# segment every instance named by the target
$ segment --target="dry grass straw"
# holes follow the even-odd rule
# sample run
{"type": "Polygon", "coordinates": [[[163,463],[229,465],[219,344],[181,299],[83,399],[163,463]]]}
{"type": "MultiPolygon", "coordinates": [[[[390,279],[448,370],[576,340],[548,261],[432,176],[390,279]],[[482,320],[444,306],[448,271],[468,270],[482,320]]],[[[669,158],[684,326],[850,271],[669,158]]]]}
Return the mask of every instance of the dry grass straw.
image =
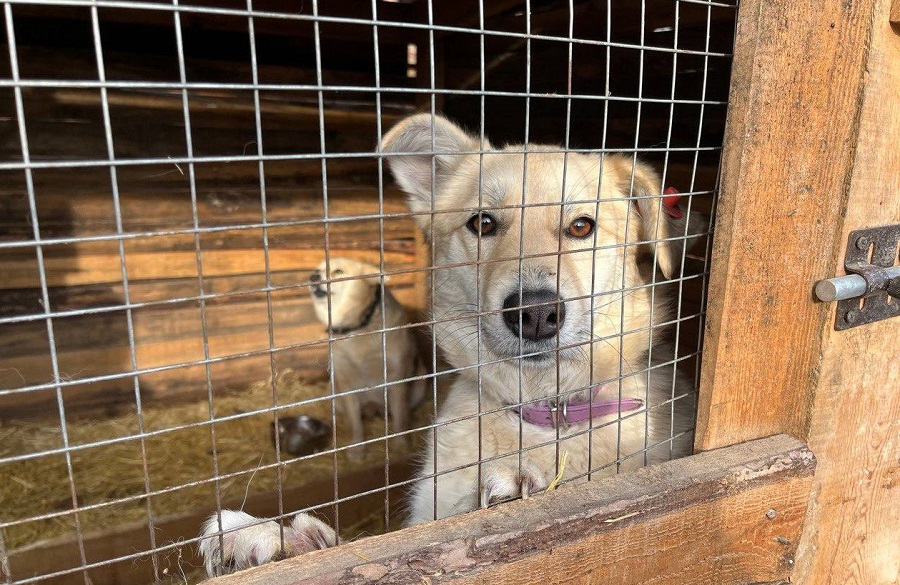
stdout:
{"type": "MultiPolygon", "coordinates": [[[[83,533],[87,533],[147,519],[144,460],[139,439],[71,452],[74,483],[80,507],[134,497],[132,500],[78,513],[83,533]]],[[[219,483],[223,501],[240,500],[246,494],[275,493],[278,478],[274,469],[249,473],[276,460],[270,433],[271,411],[214,424],[219,473],[249,472],[219,483]]],[[[0,518],[4,521],[29,518],[50,512],[72,510],[72,498],[65,456],[59,453],[0,466],[0,518]]],[[[214,477],[210,425],[201,425],[145,438],[146,466],[152,491],[172,488],[214,477]]],[[[58,424],[17,422],[0,424],[0,457],[62,448],[62,435],[58,424]]],[[[152,496],[150,504],[155,517],[215,509],[213,482],[152,496]]],[[[81,445],[134,434],[139,431],[136,414],[109,419],[76,421],[67,424],[70,445],[81,445]]],[[[12,549],[47,539],[75,534],[73,514],[29,522],[5,529],[6,546],[12,549]]],[[[143,414],[144,432],[164,430],[209,420],[209,404],[205,401],[165,408],[147,408],[143,414]]],[[[272,405],[271,380],[254,384],[244,391],[213,396],[215,417],[238,415],[272,405]]],[[[277,391],[279,404],[329,396],[327,382],[305,380],[289,369],[278,377],[277,391]]],[[[332,454],[323,454],[299,464],[281,468],[284,483],[292,488],[333,476],[332,454]]],[[[307,414],[332,424],[331,403],[328,399],[281,411],[280,415],[307,414]]],[[[372,517],[343,532],[383,532],[382,510],[375,510],[372,517]]],[[[384,449],[370,446],[362,463],[348,463],[343,452],[338,455],[339,464],[356,466],[383,461],[384,449]]],[[[384,420],[374,419],[366,422],[366,438],[384,436],[384,420]]],[[[349,443],[348,425],[342,423],[338,413],[338,446],[349,443]]],[[[407,450],[399,441],[391,445],[391,457],[402,455],[407,450]]]]}

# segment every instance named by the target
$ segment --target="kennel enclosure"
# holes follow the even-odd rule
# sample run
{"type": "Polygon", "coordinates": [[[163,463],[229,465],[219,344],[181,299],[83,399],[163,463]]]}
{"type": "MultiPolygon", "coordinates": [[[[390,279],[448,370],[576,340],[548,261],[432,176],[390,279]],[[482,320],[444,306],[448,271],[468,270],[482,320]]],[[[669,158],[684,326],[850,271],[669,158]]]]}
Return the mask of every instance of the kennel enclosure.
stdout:
{"type": "MultiPolygon", "coordinates": [[[[369,532],[387,529],[413,465],[407,453],[391,451],[386,464],[377,453],[357,468],[328,455],[321,481],[303,483],[300,468],[273,451],[267,435],[275,400],[308,409],[327,393],[327,337],[312,316],[304,284],[323,252],[367,259],[391,275],[390,289],[413,311],[427,307],[429,253],[373,148],[379,133],[413,111],[439,111],[486,135],[514,143],[529,138],[590,151],[636,151],[665,172],[664,182],[688,193],[694,211],[715,212],[716,233],[709,248],[685,257],[679,284],[680,367],[700,377],[695,456],[652,470],[628,474],[262,567],[221,582],[313,582],[327,578],[515,581],[523,576],[550,581],[892,583],[898,578],[896,468],[899,376],[889,346],[896,320],[835,333],[833,307],[812,301],[811,283],[840,273],[847,234],[853,229],[899,221],[900,163],[891,141],[898,127],[900,41],[889,2],[819,3],[708,2],[438,3],[312,3],[301,10],[274,0],[268,3],[5,2],[9,70],[3,70],[5,117],[0,261],[4,275],[0,321],[1,475],[29,460],[42,461],[64,484],[62,497],[13,514],[0,503],[0,567],[9,582],[124,582],[190,579],[192,542],[204,514],[228,503],[273,518],[339,499],[341,508],[320,507],[328,519],[369,532]],[[220,456],[222,469],[170,479],[152,465],[171,437],[206,457],[220,456]],[[78,467],[105,453],[127,461],[132,474],[120,493],[110,481],[96,494],[79,493],[87,478],[78,467]],[[203,492],[206,504],[159,517],[168,500],[183,500],[191,490],[203,492]],[[105,508],[137,523],[114,527],[90,515],[105,508]],[[53,540],[30,539],[25,529],[41,523],[57,525],[53,540]],[[377,528],[366,521],[370,508],[379,508],[377,528]]],[[[23,502],[42,480],[19,475],[18,500],[23,502]]],[[[339,424],[326,400],[317,416],[339,424]]],[[[369,433],[391,434],[382,422],[371,422],[369,433]]]]}

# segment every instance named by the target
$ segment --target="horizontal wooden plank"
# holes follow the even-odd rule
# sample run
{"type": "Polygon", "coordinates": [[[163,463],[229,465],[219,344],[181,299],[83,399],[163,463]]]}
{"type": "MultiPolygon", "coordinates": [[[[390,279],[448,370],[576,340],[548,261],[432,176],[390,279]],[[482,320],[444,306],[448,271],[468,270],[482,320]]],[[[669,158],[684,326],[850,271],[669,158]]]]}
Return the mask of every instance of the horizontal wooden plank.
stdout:
{"type": "MultiPolygon", "coordinates": [[[[193,120],[193,113],[214,112],[219,119],[239,114],[252,114],[256,112],[252,92],[234,92],[207,90],[191,90],[189,104],[193,120]]],[[[139,92],[111,91],[106,100],[111,108],[133,108],[145,112],[166,111],[178,113],[182,118],[183,106],[181,93],[174,91],[144,91],[139,92]]],[[[271,92],[266,92],[261,99],[258,111],[268,123],[274,116],[290,118],[296,132],[313,130],[318,134],[320,113],[319,106],[274,99],[271,92]]],[[[379,117],[374,108],[354,109],[349,107],[341,108],[339,104],[329,104],[321,112],[326,128],[336,125],[358,130],[360,125],[374,127],[379,117]]],[[[98,108],[102,105],[100,93],[96,91],[66,89],[52,91],[49,99],[62,106],[70,105],[98,108]]],[[[402,114],[392,111],[382,112],[380,117],[383,124],[393,124],[401,118],[402,114]]]]}
{"type": "MultiPolygon", "coordinates": [[[[97,184],[65,184],[63,176],[55,181],[37,181],[36,200],[42,237],[47,238],[116,234],[115,209],[108,176],[98,178],[97,184]]],[[[136,187],[119,180],[120,197],[119,202],[122,228],[125,233],[151,233],[167,230],[187,230],[193,227],[193,207],[189,190],[167,186],[136,187]]],[[[358,233],[366,229],[378,234],[378,214],[407,214],[404,196],[395,188],[385,189],[381,204],[376,187],[328,189],[328,218],[366,217],[370,218],[332,223],[328,230],[333,233],[358,233]]],[[[269,229],[273,238],[297,235],[321,234],[324,215],[324,199],[321,189],[269,186],[266,190],[266,217],[269,222],[310,222],[269,229]]],[[[242,185],[198,192],[196,208],[200,227],[231,226],[262,223],[261,196],[258,185],[242,185]]],[[[0,239],[13,241],[27,241],[33,238],[24,186],[14,190],[0,188],[0,239]]],[[[385,229],[396,230],[401,225],[412,234],[412,219],[384,219],[385,229]]]]}
{"type": "MultiPolygon", "coordinates": [[[[119,346],[92,347],[88,345],[58,353],[57,362],[61,377],[67,381],[132,372],[131,359],[127,338],[123,335],[119,346]]],[[[143,369],[201,362],[205,358],[202,336],[195,336],[168,340],[136,343],[137,366],[143,369]]],[[[133,378],[127,375],[117,379],[70,386],[63,394],[74,415],[91,408],[94,397],[101,396],[108,401],[118,396],[117,403],[133,404],[133,378]]],[[[0,380],[4,388],[16,388],[26,385],[48,383],[53,380],[51,363],[47,352],[4,358],[0,380]]],[[[267,327],[263,325],[252,331],[227,332],[207,337],[210,358],[221,358],[248,352],[266,352],[269,347],[267,327]]],[[[215,387],[236,389],[245,384],[264,379],[270,375],[268,353],[261,353],[249,365],[245,357],[230,359],[232,376],[216,378],[215,387]]],[[[41,406],[55,404],[57,399],[45,390],[0,396],[0,418],[40,414],[41,406]]],[[[164,378],[179,379],[184,387],[179,393],[181,398],[205,395],[205,373],[202,366],[182,366],[168,371],[164,378]]],[[[309,323],[303,326],[287,329],[282,332],[297,339],[319,339],[323,333],[320,325],[309,323]]],[[[157,374],[140,384],[148,399],[165,397],[156,387],[157,374]]],[[[307,351],[305,355],[308,362],[297,366],[315,367],[317,361],[322,368],[321,356],[327,352],[327,346],[320,346],[317,351],[307,351]]],[[[211,367],[217,372],[221,367],[217,364],[211,367]]]]}
{"type": "MultiPolygon", "coordinates": [[[[123,281],[118,252],[114,243],[108,253],[81,254],[73,256],[45,254],[44,264],[47,286],[66,286],[118,282],[123,281]]],[[[126,261],[129,280],[153,280],[169,278],[197,278],[197,257],[194,251],[176,251],[163,255],[153,252],[126,254],[126,261]]],[[[263,274],[265,270],[265,257],[261,248],[256,250],[215,250],[202,252],[202,275],[211,277],[244,274],[263,274]]],[[[307,271],[319,264],[325,257],[320,245],[316,249],[273,249],[268,252],[270,271],[307,271]]],[[[17,259],[0,258],[0,271],[5,277],[0,284],[0,289],[36,288],[41,286],[36,262],[27,264],[17,259]]],[[[356,258],[376,264],[379,260],[379,252],[370,250],[340,249],[331,248],[332,255],[356,258]]],[[[410,266],[411,253],[384,251],[385,262],[399,266],[410,266]]]]}
{"type": "MultiPolygon", "coordinates": [[[[36,182],[36,200],[42,237],[47,239],[116,234],[115,209],[108,175],[100,175],[92,182],[66,182],[68,176],[36,182]]],[[[380,202],[376,185],[367,186],[328,188],[328,218],[358,218],[330,223],[329,233],[334,235],[351,234],[355,237],[368,232],[377,236],[381,222],[388,235],[401,235],[405,229],[408,237],[414,237],[413,217],[388,217],[379,222],[379,214],[408,214],[404,195],[385,176],[385,188],[380,202]]],[[[119,180],[121,227],[126,234],[147,234],[168,230],[190,230],[193,226],[193,208],[189,188],[169,185],[142,186],[119,180]]],[[[274,187],[266,185],[266,212],[268,222],[307,222],[268,229],[271,238],[277,246],[278,240],[322,237],[325,199],[320,188],[274,187]]],[[[198,191],[197,203],[198,222],[201,228],[261,224],[262,217],[259,185],[236,184],[232,186],[198,191]]],[[[24,184],[0,187],[0,240],[29,241],[33,236],[24,184]]],[[[667,183],[685,191],[689,189],[691,169],[678,166],[669,169],[667,183]]],[[[693,197],[691,204],[691,213],[709,213],[712,196],[693,197]]],[[[130,241],[129,245],[150,249],[167,249],[165,239],[161,243],[148,237],[130,241]]],[[[245,230],[258,239],[261,229],[245,230]]],[[[237,229],[225,234],[240,237],[242,230],[237,229]]],[[[213,246],[217,236],[210,236],[213,246]]],[[[16,253],[7,249],[3,255],[16,253]]],[[[704,180],[707,170],[701,169],[704,180]]]]}
{"type": "MultiPolygon", "coordinates": [[[[325,257],[326,229],[320,222],[299,225],[263,228],[231,228],[210,232],[201,232],[196,239],[190,228],[179,229],[175,234],[151,231],[136,237],[125,237],[123,241],[124,253],[129,263],[137,255],[157,255],[160,262],[171,253],[188,251],[194,254],[198,247],[204,255],[221,251],[241,252],[249,258],[264,257],[264,239],[270,250],[291,249],[317,250],[321,261],[325,257]]],[[[359,220],[331,223],[327,229],[328,242],[333,250],[349,249],[378,251],[382,248],[388,253],[408,252],[413,242],[412,219],[386,219],[381,226],[378,220],[359,220]]],[[[47,260],[110,255],[119,256],[118,243],[114,237],[98,240],[60,243],[42,246],[47,260]]],[[[7,266],[20,261],[24,264],[34,261],[34,246],[27,245],[4,251],[2,262],[7,266]]],[[[78,265],[72,261],[69,271],[78,270],[78,265]]]]}
{"type": "MultiPolygon", "coordinates": [[[[180,95],[159,91],[151,93],[117,90],[108,94],[115,151],[118,158],[164,156],[185,151],[184,118],[180,95]],[[151,138],[157,141],[153,144],[144,143],[151,138]],[[140,154],[141,143],[146,151],[140,154]]],[[[94,149],[104,141],[100,94],[96,89],[67,93],[41,93],[37,90],[29,90],[23,95],[29,105],[28,128],[35,155],[48,156],[55,152],[72,153],[75,146],[88,149],[83,156],[101,157],[104,153],[94,149]],[[52,136],[53,128],[66,130],[73,143],[69,147],[52,136]]],[[[193,144],[196,156],[257,154],[253,94],[244,90],[227,92],[202,92],[189,102],[193,144]]],[[[316,96],[312,93],[303,94],[303,99],[276,99],[284,93],[261,95],[261,128],[265,153],[316,152],[320,149],[319,117],[316,96]]],[[[323,108],[327,152],[373,152],[377,139],[377,111],[374,106],[330,100],[323,108]]],[[[381,114],[383,125],[388,128],[403,114],[412,113],[412,109],[384,108],[381,114]]],[[[0,148],[12,155],[15,151],[15,131],[0,141],[0,148]]],[[[4,126],[13,124],[7,119],[4,126]]]]}
{"type": "MultiPolygon", "coordinates": [[[[213,386],[218,389],[235,389],[270,376],[268,307],[263,293],[256,293],[246,300],[241,296],[211,303],[206,310],[207,349],[211,358],[234,356],[246,352],[263,352],[256,355],[231,359],[212,365],[213,386]]],[[[70,380],[131,372],[132,368],[126,318],[123,312],[111,312],[55,320],[57,363],[63,378],[70,380]]],[[[195,301],[178,305],[153,307],[134,311],[132,319],[138,368],[148,369],[204,360],[203,333],[199,309],[195,301]]],[[[292,294],[276,294],[273,303],[273,330],[277,367],[324,373],[327,353],[327,336],[313,312],[307,292],[302,289],[292,294]],[[315,344],[290,350],[285,347],[307,343],[315,344]]],[[[8,389],[50,382],[52,377],[45,323],[38,321],[0,327],[0,388],[8,389]]],[[[73,386],[64,391],[67,411],[74,416],[84,416],[94,412],[114,412],[134,405],[134,384],[132,376],[73,386]]],[[[201,366],[190,366],[139,376],[144,404],[202,397],[207,392],[205,369],[201,366]]],[[[50,390],[0,396],[0,419],[52,415],[56,397],[50,390]]],[[[390,287],[400,302],[408,306],[417,302],[422,292],[412,285],[415,274],[390,287]]]]}
{"type": "MultiPolygon", "coordinates": [[[[124,300],[124,290],[121,282],[58,287],[48,288],[51,309],[56,311],[123,306],[124,300]]],[[[265,275],[261,273],[204,277],[203,282],[204,293],[214,297],[207,300],[207,305],[247,302],[264,299],[265,275]]],[[[183,298],[195,298],[199,291],[199,284],[196,278],[153,280],[129,282],[129,293],[132,303],[148,303],[183,298]]],[[[40,289],[10,289],[0,291],[0,317],[43,313],[40,289]]],[[[290,287],[273,293],[274,298],[307,297],[306,283],[313,267],[297,271],[272,272],[269,279],[273,287],[290,287]]],[[[417,274],[404,273],[391,275],[388,286],[395,291],[416,281],[417,274]]],[[[385,266],[387,273],[398,268],[389,264],[385,266]]],[[[150,307],[139,309],[147,311],[150,307]]]]}
{"type": "Polygon", "coordinates": [[[800,441],[781,435],[682,459],[507,504],[304,555],[212,580],[211,585],[267,583],[273,585],[368,583],[376,575],[380,582],[541,583],[667,583],[717,585],[788,582],[792,571],[793,557],[804,520],[816,458],[800,441]]]}
{"type": "MultiPolygon", "coordinates": [[[[67,420],[94,419],[134,414],[136,410],[135,388],[132,376],[124,378],[63,387],[62,393],[67,420]]],[[[198,401],[207,396],[208,390],[204,365],[198,365],[141,375],[139,384],[142,407],[161,407],[198,401]]],[[[242,391],[250,384],[268,379],[271,375],[270,355],[263,354],[219,362],[211,366],[210,381],[216,396],[242,391]]],[[[0,397],[0,420],[58,420],[58,404],[55,389],[50,389],[0,397]]],[[[280,372],[289,367],[294,369],[307,379],[314,381],[328,379],[323,364],[327,363],[327,353],[321,349],[276,353],[276,371],[280,372]]],[[[4,377],[13,380],[12,387],[18,387],[22,383],[17,370],[2,371],[4,377]]],[[[129,363],[127,349],[119,352],[119,372],[129,363]]],[[[51,372],[48,358],[41,373],[51,372]]]]}
{"type": "MultiPolygon", "coordinates": [[[[198,342],[202,340],[199,303],[194,300],[185,302],[145,307],[132,310],[132,329],[138,347],[151,343],[190,339],[198,342]]],[[[80,349],[101,350],[107,347],[127,347],[126,315],[123,309],[56,319],[54,323],[56,334],[55,345],[59,353],[80,349]]],[[[206,331],[211,340],[224,333],[244,333],[251,338],[266,330],[269,322],[266,293],[256,292],[237,296],[214,299],[206,304],[205,313],[206,331]]],[[[272,323],[277,345],[327,339],[323,327],[315,316],[310,297],[306,287],[273,293],[271,301],[272,323]],[[313,334],[298,336],[298,327],[315,326],[313,334]]],[[[5,335],[0,340],[0,352],[7,358],[47,352],[46,325],[42,320],[0,326],[5,335]]],[[[390,290],[402,304],[419,293],[411,286],[416,275],[407,275],[401,283],[391,283],[390,290]]]]}
{"type": "MultiPolygon", "coordinates": [[[[9,558],[12,574],[17,578],[68,570],[80,565],[77,541],[73,538],[61,538],[12,551],[9,558]]],[[[147,523],[139,523],[83,536],[86,557],[94,562],[118,558],[150,550],[147,523]]],[[[149,555],[92,569],[87,573],[93,585],[109,585],[155,582],[149,555]]],[[[203,521],[207,518],[215,504],[211,495],[209,507],[187,515],[154,519],[156,546],[168,546],[195,538],[203,521]]],[[[161,573],[159,578],[190,576],[192,581],[198,577],[200,565],[195,553],[196,544],[182,544],[157,555],[161,573]]],[[[299,487],[286,486],[282,493],[285,511],[296,510],[325,503],[333,498],[334,482],[329,478],[299,487]]],[[[368,467],[339,476],[342,494],[346,496],[384,487],[384,464],[368,467]]],[[[370,516],[373,509],[383,508],[385,497],[382,491],[346,501],[338,506],[342,525],[350,526],[370,516]]],[[[260,517],[278,516],[278,499],[273,493],[223,501],[223,508],[244,510],[260,517]]],[[[392,461],[389,477],[393,483],[402,482],[411,476],[415,465],[409,460],[392,461]]],[[[83,585],[86,579],[80,570],[41,582],[53,585],[83,585]]],[[[319,514],[326,521],[333,522],[333,508],[324,506],[319,514]]],[[[391,501],[397,502],[401,490],[395,488],[389,491],[391,501]]]]}
{"type": "MultiPolygon", "coordinates": [[[[171,14],[163,10],[110,9],[106,8],[100,13],[106,35],[134,34],[128,25],[150,25],[158,28],[157,35],[171,29],[173,21],[171,14]]],[[[198,14],[185,11],[181,16],[182,26],[194,35],[203,35],[204,40],[217,33],[237,33],[230,40],[243,40],[243,45],[247,44],[247,18],[241,15],[198,14]]],[[[313,28],[311,22],[291,19],[269,18],[259,16],[253,20],[257,35],[300,37],[311,43],[313,28]]],[[[370,28],[327,23],[322,23],[326,38],[354,45],[372,41],[370,28]]],[[[52,14],[39,5],[23,5],[16,10],[16,16],[31,17],[63,16],[76,22],[89,20],[89,12],[81,8],[54,6],[52,14]]],[[[320,14],[348,18],[372,19],[371,5],[352,2],[330,3],[320,9],[320,14]]],[[[406,3],[386,3],[378,8],[379,19],[405,22],[416,21],[417,11],[406,3]]],[[[305,10],[292,3],[269,0],[254,8],[259,11],[273,11],[288,14],[305,14],[308,18],[311,14],[310,6],[306,6],[305,10]]],[[[378,39],[386,44],[404,42],[414,31],[392,27],[383,27],[384,31],[378,39]]],[[[194,4],[222,8],[226,6],[241,10],[243,5],[205,0],[194,4]]]]}

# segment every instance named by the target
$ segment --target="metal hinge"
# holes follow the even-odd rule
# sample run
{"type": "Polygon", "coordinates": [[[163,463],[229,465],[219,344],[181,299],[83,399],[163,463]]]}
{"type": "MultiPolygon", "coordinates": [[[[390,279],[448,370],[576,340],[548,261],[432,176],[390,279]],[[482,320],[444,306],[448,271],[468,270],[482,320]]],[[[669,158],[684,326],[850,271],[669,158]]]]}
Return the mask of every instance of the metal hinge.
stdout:
{"type": "Polygon", "coordinates": [[[822,302],[838,301],[835,323],[835,330],[842,330],[900,315],[900,264],[898,260],[898,243],[900,239],[900,224],[857,230],[849,235],[844,265],[847,275],[818,281],[814,290],[816,297],[822,302]]]}

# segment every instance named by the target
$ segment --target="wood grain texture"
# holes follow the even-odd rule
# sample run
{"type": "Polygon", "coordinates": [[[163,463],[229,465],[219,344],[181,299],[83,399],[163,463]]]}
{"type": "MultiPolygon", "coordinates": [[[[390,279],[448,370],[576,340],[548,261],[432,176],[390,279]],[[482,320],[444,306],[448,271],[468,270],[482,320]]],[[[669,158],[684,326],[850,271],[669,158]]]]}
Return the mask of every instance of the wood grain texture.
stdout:
{"type": "MultiPolygon", "coordinates": [[[[119,378],[66,387],[63,392],[68,413],[75,417],[109,415],[134,408],[132,368],[126,317],[122,310],[55,320],[57,358],[61,375],[68,380],[125,373],[119,378]]],[[[140,376],[143,403],[160,405],[204,397],[207,391],[203,366],[179,365],[203,361],[204,353],[200,314],[196,301],[135,309],[132,320],[138,369],[176,367],[140,376]]],[[[210,301],[206,310],[208,350],[212,359],[225,358],[211,367],[214,384],[221,390],[237,389],[270,376],[268,308],[264,293],[251,293],[210,301]],[[245,357],[244,352],[257,352],[245,357]]],[[[294,289],[273,294],[272,310],[276,368],[301,370],[313,380],[326,374],[328,336],[315,316],[306,290],[294,289]]],[[[7,389],[52,382],[45,322],[37,321],[0,326],[0,388],[7,389]]],[[[53,391],[38,391],[0,396],[0,420],[51,416],[57,400],[53,391]]],[[[391,290],[402,304],[419,299],[419,291],[412,286],[413,274],[392,283],[391,290]]],[[[181,290],[176,283],[157,284],[158,291],[143,290],[146,294],[165,295],[181,290]]],[[[100,306],[116,304],[115,297],[82,297],[81,302],[92,302],[100,306]]],[[[219,288],[228,286],[227,282],[218,282],[219,288]]]]}
{"type": "Polygon", "coordinates": [[[713,249],[696,445],[700,451],[782,432],[805,437],[809,426],[809,410],[824,331],[833,319],[833,307],[812,302],[811,288],[816,280],[835,274],[843,244],[838,227],[846,206],[849,176],[859,127],[858,110],[863,91],[875,0],[848,2],[804,2],[751,0],[740,5],[716,231],[713,249]]]}
{"type": "MultiPolygon", "coordinates": [[[[73,256],[62,254],[46,254],[44,266],[48,286],[66,286],[122,282],[120,256],[115,246],[107,244],[81,246],[81,252],[73,256]]],[[[197,277],[197,252],[184,250],[165,253],[149,252],[126,254],[126,263],[130,281],[197,277]]],[[[210,277],[249,274],[264,274],[265,266],[264,252],[261,246],[253,249],[221,250],[201,251],[203,276],[210,277]]],[[[324,258],[323,249],[269,249],[270,270],[275,272],[288,271],[307,271],[316,267],[324,258]]],[[[36,267],[15,258],[14,260],[0,260],[0,271],[9,276],[10,288],[37,288],[40,284],[36,267]]],[[[378,263],[379,253],[370,250],[362,251],[335,247],[331,249],[332,256],[341,256],[378,263]]],[[[384,251],[385,262],[389,264],[409,264],[413,254],[384,251]]]]}
{"type": "MultiPolygon", "coordinates": [[[[36,193],[42,238],[51,239],[116,233],[115,214],[108,180],[88,175],[70,183],[59,177],[41,182],[36,193]]],[[[122,182],[123,195],[120,201],[123,233],[142,234],[145,244],[152,244],[154,233],[170,231],[187,231],[193,228],[191,199],[189,189],[155,180],[141,186],[140,181],[122,182]]],[[[306,238],[322,237],[323,197],[319,187],[266,187],[267,219],[275,235],[306,231],[306,238]],[[319,233],[311,232],[316,227],[319,233]]],[[[198,192],[198,222],[202,228],[261,224],[260,186],[237,182],[231,186],[198,192]]],[[[377,188],[369,186],[346,186],[335,189],[329,188],[329,217],[359,219],[334,222],[330,229],[334,232],[360,232],[367,227],[377,237],[377,215],[379,211],[377,188]]],[[[0,188],[0,238],[11,241],[29,241],[33,236],[28,219],[28,205],[24,189],[14,183],[0,188]]],[[[398,189],[385,189],[383,211],[387,214],[407,214],[405,199],[398,189]]],[[[412,230],[412,219],[396,217],[385,222],[388,230],[399,224],[405,225],[407,237],[412,230]]],[[[230,235],[241,233],[235,229],[230,235]]],[[[246,230],[255,234],[259,230],[246,230]]]]}
{"type": "MultiPolygon", "coordinates": [[[[900,367],[897,343],[900,317],[839,332],[833,329],[834,303],[826,305],[830,318],[822,329],[823,342],[820,352],[808,442],[819,458],[807,524],[801,541],[795,581],[803,585],[896,585],[900,580],[900,367]]],[[[849,198],[843,223],[838,225],[839,241],[846,242],[850,230],[900,222],[900,149],[896,148],[900,130],[900,38],[888,24],[889,0],[878,0],[867,67],[866,86],[861,108],[859,139],[849,183],[849,198]]],[[[841,250],[834,260],[843,262],[841,250]]]]}
{"type": "Polygon", "coordinates": [[[271,585],[345,583],[438,583],[452,581],[464,583],[650,583],[715,584],[781,582],[790,578],[794,548],[802,526],[815,459],[802,443],[782,435],[641,469],[636,472],[561,489],[553,493],[354,542],[210,581],[211,585],[267,583],[271,585]],[[774,520],[766,517],[768,509],[778,510],[774,520]]]}
{"type": "Polygon", "coordinates": [[[841,274],[844,250],[850,230],[900,222],[900,154],[895,143],[900,129],[900,40],[890,23],[891,0],[872,0],[840,4],[743,3],[724,168],[722,196],[711,280],[709,319],[696,446],[702,450],[785,429],[806,438],[820,460],[793,581],[807,585],[883,585],[900,583],[900,494],[896,489],[900,467],[900,374],[896,362],[897,319],[840,332],[833,331],[835,304],[814,303],[808,290],[815,280],[841,274]]]}

